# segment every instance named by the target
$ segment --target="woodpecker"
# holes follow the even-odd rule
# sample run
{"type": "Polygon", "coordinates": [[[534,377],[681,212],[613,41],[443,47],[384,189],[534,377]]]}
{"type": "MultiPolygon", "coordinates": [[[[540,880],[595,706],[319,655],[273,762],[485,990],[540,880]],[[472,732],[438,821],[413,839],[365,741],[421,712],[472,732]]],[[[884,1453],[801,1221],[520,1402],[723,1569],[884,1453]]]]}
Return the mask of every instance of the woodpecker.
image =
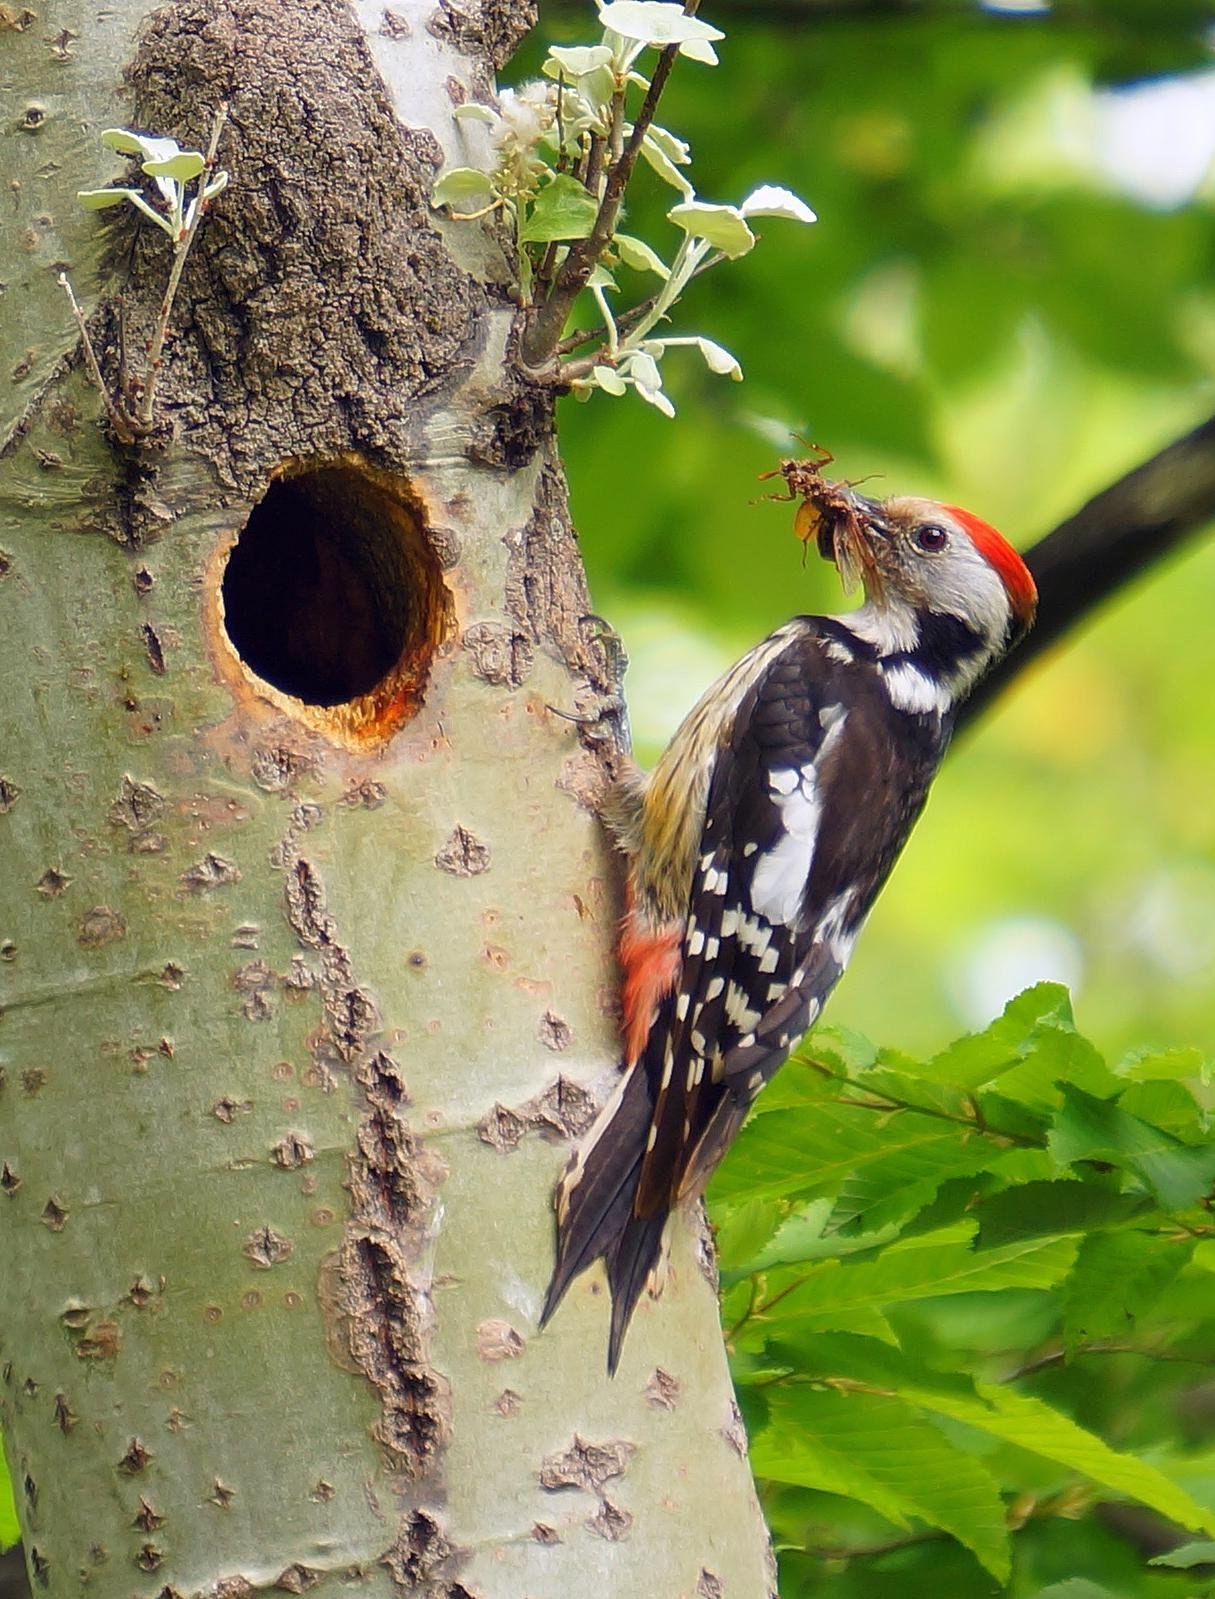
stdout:
{"type": "Polygon", "coordinates": [[[841,483],[808,490],[785,465],[786,480],[809,495],[798,514],[847,585],[860,578],[865,602],[849,614],[797,617],[760,642],[718,680],[689,713],[651,773],[627,770],[607,797],[603,817],[629,864],[621,945],[623,1072],[602,1112],[571,1160],[557,1191],[558,1254],[540,1325],[551,1317],[574,1277],[603,1257],[612,1298],[607,1369],[614,1375],[628,1323],[659,1256],[667,1218],[677,1203],[700,1194],[761,1090],[815,1020],[841,975],[868,912],[921,812],[965,694],[1032,624],[1037,596],[1033,578],[1015,550],[987,523],[959,508],[912,496],[873,501],[841,483]]]}

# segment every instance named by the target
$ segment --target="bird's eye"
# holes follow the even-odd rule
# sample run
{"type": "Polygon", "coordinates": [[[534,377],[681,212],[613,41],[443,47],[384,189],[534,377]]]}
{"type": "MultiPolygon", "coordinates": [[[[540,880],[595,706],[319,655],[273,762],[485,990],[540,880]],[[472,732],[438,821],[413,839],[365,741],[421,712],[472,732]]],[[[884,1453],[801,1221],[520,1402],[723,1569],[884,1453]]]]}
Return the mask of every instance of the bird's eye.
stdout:
{"type": "Polygon", "coordinates": [[[946,548],[949,542],[949,536],[945,529],[937,524],[925,524],[915,529],[914,542],[917,548],[928,553],[938,553],[946,548]]]}

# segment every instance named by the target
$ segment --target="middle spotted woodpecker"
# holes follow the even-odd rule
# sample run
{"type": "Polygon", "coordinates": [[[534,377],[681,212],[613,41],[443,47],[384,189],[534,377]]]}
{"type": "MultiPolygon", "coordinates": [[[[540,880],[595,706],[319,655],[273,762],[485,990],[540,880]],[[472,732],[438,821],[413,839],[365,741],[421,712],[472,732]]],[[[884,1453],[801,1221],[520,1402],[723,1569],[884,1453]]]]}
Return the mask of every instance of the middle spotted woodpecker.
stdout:
{"type": "Polygon", "coordinates": [[[627,909],[621,939],[624,1074],[562,1178],[558,1196],[558,1254],[541,1322],[548,1321],[575,1275],[602,1256],[612,1295],[608,1364],[614,1373],[630,1317],[660,1254],[666,1220],[677,1202],[699,1194],[739,1129],[753,1100],[817,1016],[844,970],[859,930],[924,804],[964,695],[1033,622],[1036,588],[1019,555],[992,527],[961,509],[907,496],[877,502],[814,476],[822,489],[812,510],[821,553],[865,586],[865,604],[847,615],[798,617],[766,638],[715,683],[690,712],[651,774],[629,771],[610,794],[603,816],[628,858],[627,909]]]}

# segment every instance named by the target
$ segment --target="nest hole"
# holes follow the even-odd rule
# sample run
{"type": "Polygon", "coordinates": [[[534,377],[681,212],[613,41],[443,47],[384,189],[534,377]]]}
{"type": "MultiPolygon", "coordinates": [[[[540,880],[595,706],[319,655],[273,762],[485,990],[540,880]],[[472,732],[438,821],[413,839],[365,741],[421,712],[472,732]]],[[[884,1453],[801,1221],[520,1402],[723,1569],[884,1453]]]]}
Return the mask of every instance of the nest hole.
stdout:
{"type": "Polygon", "coordinates": [[[250,515],[229,554],[221,583],[223,626],[233,650],[248,670],[297,705],[328,714],[347,731],[387,734],[420,705],[433,654],[448,628],[449,597],[419,509],[402,485],[343,462],[287,472],[275,479],[250,515]]]}

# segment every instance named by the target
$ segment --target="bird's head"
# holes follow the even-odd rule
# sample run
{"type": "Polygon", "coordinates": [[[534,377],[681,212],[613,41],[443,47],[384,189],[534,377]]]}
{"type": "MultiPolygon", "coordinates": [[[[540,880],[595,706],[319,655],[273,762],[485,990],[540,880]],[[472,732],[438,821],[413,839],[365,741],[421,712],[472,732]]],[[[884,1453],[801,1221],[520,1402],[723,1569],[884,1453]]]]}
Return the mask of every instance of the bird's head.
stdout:
{"type": "Polygon", "coordinates": [[[1031,626],[1038,598],[1034,580],[1019,554],[993,527],[967,511],[919,497],[903,496],[875,501],[849,490],[822,519],[818,536],[819,552],[835,563],[846,586],[859,579],[873,607],[955,616],[996,651],[1006,648],[1031,626]]]}

